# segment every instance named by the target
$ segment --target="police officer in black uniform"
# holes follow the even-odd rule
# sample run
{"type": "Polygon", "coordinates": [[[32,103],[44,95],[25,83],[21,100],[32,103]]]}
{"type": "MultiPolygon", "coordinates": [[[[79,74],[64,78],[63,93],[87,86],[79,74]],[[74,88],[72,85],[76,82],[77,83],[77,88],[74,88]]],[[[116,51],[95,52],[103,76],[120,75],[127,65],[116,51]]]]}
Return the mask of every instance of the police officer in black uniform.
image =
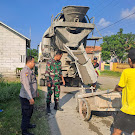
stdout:
{"type": "Polygon", "coordinates": [[[26,65],[22,70],[20,74],[21,86],[20,95],[19,95],[20,97],[22,113],[22,121],[21,125],[22,135],[35,135],[33,134],[28,132],[28,129],[30,128],[34,128],[37,126],[34,124],[30,124],[30,120],[33,112],[33,108],[34,102],[35,104],[34,98],[38,96],[37,89],[37,82],[36,77],[32,70],[34,67],[35,66],[34,57],[30,56],[29,55],[26,59],[26,65]]]}

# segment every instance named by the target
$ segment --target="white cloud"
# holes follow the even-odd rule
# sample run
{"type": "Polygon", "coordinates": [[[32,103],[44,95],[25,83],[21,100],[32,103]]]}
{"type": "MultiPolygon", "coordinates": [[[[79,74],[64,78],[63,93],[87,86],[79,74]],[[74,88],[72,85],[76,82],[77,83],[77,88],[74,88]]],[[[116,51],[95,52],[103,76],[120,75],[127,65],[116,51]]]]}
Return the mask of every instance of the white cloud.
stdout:
{"type": "Polygon", "coordinates": [[[98,23],[99,26],[102,27],[106,27],[111,24],[110,23],[110,22],[105,20],[104,18],[101,18],[99,22],[98,23]]]}
{"type": "Polygon", "coordinates": [[[124,10],[121,12],[121,16],[122,18],[126,17],[130,15],[132,15],[126,19],[135,19],[135,14],[133,15],[130,14],[133,14],[135,11],[135,5],[130,11],[128,8],[124,10]]]}

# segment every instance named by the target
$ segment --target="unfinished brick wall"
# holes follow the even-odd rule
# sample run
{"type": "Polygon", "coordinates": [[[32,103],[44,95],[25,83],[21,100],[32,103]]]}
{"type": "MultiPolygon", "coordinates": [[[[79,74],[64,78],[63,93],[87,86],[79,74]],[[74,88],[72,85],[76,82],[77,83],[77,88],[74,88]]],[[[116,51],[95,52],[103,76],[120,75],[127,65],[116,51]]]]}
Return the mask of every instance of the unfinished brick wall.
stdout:
{"type": "Polygon", "coordinates": [[[16,71],[16,68],[19,67],[23,67],[25,66],[26,50],[26,39],[22,37],[18,34],[11,30],[1,24],[0,25],[0,73],[4,75],[15,75],[16,71]]]}

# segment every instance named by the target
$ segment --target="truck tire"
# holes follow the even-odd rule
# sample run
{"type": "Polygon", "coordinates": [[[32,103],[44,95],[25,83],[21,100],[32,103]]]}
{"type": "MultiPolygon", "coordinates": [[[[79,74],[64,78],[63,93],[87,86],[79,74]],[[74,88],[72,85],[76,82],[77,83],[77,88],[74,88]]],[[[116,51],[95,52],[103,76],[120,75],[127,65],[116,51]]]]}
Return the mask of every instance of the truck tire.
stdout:
{"type": "Polygon", "coordinates": [[[40,84],[38,85],[42,86],[45,86],[45,80],[44,79],[40,79],[40,84]]]}
{"type": "Polygon", "coordinates": [[[78,87],[81,87],[82,84],[81,81],[78,81],[78,87]]]}

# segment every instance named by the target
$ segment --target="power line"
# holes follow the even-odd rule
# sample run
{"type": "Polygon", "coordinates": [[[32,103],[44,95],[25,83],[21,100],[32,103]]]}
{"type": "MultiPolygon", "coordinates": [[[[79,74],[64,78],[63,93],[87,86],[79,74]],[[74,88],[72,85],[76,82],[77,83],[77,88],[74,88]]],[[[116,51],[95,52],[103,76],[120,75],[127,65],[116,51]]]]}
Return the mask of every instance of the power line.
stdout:
{"type": "Polygon", "coordinates": [[[105,0],[101,2],[97,5],[98,6],[91,11],[91,12],[95,11],[96,8],[97,10],[97,7],[101,6],[104,1],[108,1],[106,0],[105,0]]]}
{"type": "MultiPolygon", "coordinates": [[[[112,24],[108,25],[108,26],[99,30],[100,31],[101,31],[116,24],[131,16],[135,14],[135,12],[133,12],[133,13],[117,21],[112,24]]],[[[97,32],[96,31],[96,33],[97,33],[97,32]]]]}
{"type": "Polygon", "coordinates": [[[97,12],[98,12],[98,13],[102,11],[112,3],[114,2],[114,0],[110,0],[112,1],[109,1],[109,3],[103,7],[102,8],[101,10],[100,10],[95,13],[94,12],[95,16],[97,12]]]}
{"type": "MultiPolygon", "coordinates": [[[[98,14],[96,18],[96,21],[98,17],[99,18],[103,13],[105,10],[103,11],[103,9],[99,12],[102,14],[98,14]],[[103,12],[101,13],[102,10],[103,12]]],[[[117,1],[116,2],[113,6],[113,7],[117,5],[119,2],[119,0],[117,1]]],[[[108,6],[109,8],[108,4],[105,8],[108,6]]],[[[111,3],[112,3],[112,2],[111,1],[111,3]]]]}
{"type": "MultiPolygon", "coordinates": [[[[125,28],[130,28],[128,27],[135,24],[134,21],[129,21],[131,20],[127,19],[125,24],[125,20],[118,24],[117,23],[117,27],[119,27],[120,29],[120,27],[124,29],[125,28]]],[[[113,28],[112,26],[111,28],[113,28]]]]}

